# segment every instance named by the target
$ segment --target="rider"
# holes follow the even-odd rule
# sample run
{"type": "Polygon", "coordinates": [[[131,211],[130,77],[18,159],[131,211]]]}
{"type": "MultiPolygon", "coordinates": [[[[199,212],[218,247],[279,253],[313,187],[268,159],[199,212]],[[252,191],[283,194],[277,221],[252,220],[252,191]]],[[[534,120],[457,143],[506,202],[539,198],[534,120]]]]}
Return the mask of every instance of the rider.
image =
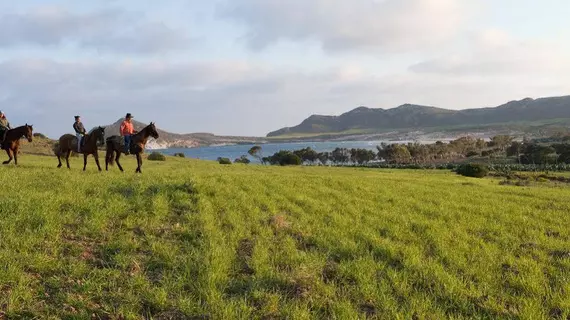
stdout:
{"type": "Polygon", "coordinates": [[[124,121],[121,123],[120,130],[121,135],[124,137],[124,146],[125,150],[124,150],[127,155],[130,153],[130,147],[132,140],[132,135],[136,133],[135,132],[134,127],[132,121],[133,115],[132,117],[131,113],[127,113],[124,121]]]}
{"type": "Polygon", "coordinates": [[[80,116],[75,116],[75,121],[73,125],[73,127],[76,133],[77,143],[77,150],[79,154],[81,151],[81,145],[82,139],[86,132],[85,128],[81,121],[80,116]]]}
{"type": "Polygon", "coordinates": [[[1,110],[0,112],[0,134],[1,142],[4,142],[8,130],[12,129],[9,122],[6,117],[4,113],[1,110]]]}

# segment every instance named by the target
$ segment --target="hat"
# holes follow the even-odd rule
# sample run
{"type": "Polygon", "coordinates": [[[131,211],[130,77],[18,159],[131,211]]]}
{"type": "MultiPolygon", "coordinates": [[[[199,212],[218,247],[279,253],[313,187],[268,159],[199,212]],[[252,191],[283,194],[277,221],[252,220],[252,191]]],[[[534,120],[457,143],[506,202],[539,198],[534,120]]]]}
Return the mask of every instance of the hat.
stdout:
{"type": "Polygon", "coordinates": [[[132,118],[134,117],[130,114],[132,113],[127,113],[126,116],[126,118],[132,118]]]}
{"type": "Polygon", "coordinates": [[[77,115],[73,117],[76,119],[81,118],[79,117],[81,116],[77,115]]]}

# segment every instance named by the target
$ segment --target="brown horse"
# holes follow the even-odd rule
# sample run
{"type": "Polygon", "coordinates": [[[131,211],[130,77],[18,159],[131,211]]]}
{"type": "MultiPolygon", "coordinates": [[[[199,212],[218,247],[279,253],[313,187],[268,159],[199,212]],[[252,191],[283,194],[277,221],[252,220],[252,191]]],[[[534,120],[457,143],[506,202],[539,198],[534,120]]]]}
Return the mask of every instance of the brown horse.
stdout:
{"type": "MultiPolygon", "coordinates": [[[[144,151],[149,137],[153,137],[154,139],[158,139],[159,135],[153,122],[152,122],[139,132],[132,136],[130,149],[130,153],[136,155],[137,161],[137,166],[136,173],[142,173],[141,169],[142,165],[142,157],[141,155],[144,151]]],[[[124,140],[122,137],[114,135],[106,139],[106,143],[107,147],[106,152],[106,171],[109,165],[113,165],[115,161],[121,171],[124,171],[119,161],[121,153],[124,153],[124,140]]]]}
{"type": "Polygon", "coordinates": [[[2,149],[5,150],[9,157],[9,160],[3,162],[3,164],[9,164],[13,158],[16,166],[18,163],[18,156],[20,145],[20,140],[23,136],[29,141],[27,142],[32,142],[33,138],[33,126],[25,124],[25,125],[7,131],[5,139],[1,146],[2,149]]]}
{"type": "MultiPolygon", "coordinates": [[[[84,164],[83,171],[87,170],[86,169],[88,155],[92,154],[98,167],[99,171],[102,171],[99,161],[98,152],[98,146],[104,146],[104,127],[98,127],[88,134],[85,135],[83,144],[81,148],[81,152],[84,156],[84,164]]],[[[75,135],[69,134],[62,135],[59,140],[59,144],[55,152],[59,161],[58,168],[62,167],[61,157],[65,157],[67,168],[70,169],[69,160],[71,152],[77,150],[77,139],[75,135]]]]}

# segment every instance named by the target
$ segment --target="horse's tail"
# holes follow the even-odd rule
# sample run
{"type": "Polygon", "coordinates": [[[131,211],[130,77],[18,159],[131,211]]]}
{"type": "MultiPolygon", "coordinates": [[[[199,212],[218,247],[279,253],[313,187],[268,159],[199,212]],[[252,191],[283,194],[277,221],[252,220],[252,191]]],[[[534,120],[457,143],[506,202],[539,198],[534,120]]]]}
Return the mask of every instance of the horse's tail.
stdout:
{"type": "Polygon", "coordinates": [[[109,138],[106,139],[106,163],[112,166],[114,166],[115,160],[114,153],[115,149],[113,143],[113,141],[110,136],[109,138]]]}
{"type": "Polygon", "coordinates": [[[61,151],[60,144],[61,143],[58,142],[54,143],[54,144],[52,148],[53,151],[56,156],[60,156],[61,155],[61,151]]]}

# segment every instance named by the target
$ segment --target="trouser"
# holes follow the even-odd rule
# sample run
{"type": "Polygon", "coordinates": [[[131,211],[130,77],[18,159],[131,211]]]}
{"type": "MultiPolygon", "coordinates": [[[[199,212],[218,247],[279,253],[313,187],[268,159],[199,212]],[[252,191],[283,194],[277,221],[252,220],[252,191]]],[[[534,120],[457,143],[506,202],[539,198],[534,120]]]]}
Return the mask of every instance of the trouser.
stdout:
{"type": "Polygon", "coordinates": [[[82,134],[78,133],[76,133],[77,143],[77,152],[80,153],[81,151],[82,134]]]}
{"type": "Polygon", "coordinates": [[[124,150],[125,154],[129,154],[131,142],[131,135],[125,135],[124,138],[124,150]]]}

